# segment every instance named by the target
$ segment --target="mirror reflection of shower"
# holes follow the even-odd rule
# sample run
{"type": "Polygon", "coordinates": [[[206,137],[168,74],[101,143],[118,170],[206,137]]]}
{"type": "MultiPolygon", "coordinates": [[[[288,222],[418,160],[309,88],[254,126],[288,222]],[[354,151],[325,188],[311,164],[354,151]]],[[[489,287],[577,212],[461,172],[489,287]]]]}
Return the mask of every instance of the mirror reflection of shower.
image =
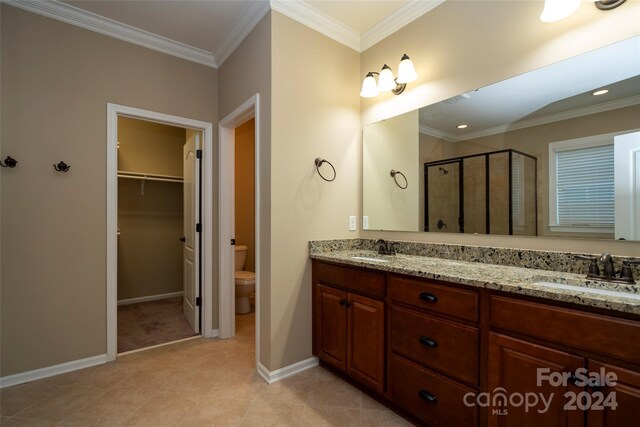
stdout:
{"type": "Polygon", "coordinates": [[[424,231],[485,234],[536,235],[536,157],[514,150],[502,150],[425,163],[425,184],[424,188],[425,206],[424,231]]]}

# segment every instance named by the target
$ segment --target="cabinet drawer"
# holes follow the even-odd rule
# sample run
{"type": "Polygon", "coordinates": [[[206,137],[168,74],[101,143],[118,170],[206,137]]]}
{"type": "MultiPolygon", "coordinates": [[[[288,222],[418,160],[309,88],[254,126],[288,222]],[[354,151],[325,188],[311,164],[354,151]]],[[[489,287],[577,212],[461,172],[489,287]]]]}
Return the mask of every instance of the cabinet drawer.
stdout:
{"type": "Polygon", "coordinates": [[[469,407],[464,404],[464,394],[475,392],[470,389],[429,371],[421,368],[396,356],[391,355],[391,363],[390,388],[393,401],[432,426],[476,426],[478,421],[477,406],[469,407]]]}
{"type": "Polygon", "coordinates": [[[379,297],[384,298],[385,294],[385,277],[384,273],[375,272],[320,262],[317,265],[317,279],[319,283],[332,285],[340,287],[344,289],[379,297]]]}
{"type": "Polygon", "coordinates": [[[389,292],[393,300],[431,311],[448,315],[462,319],[476,322],[478,319],[478,293],[474,291],[437,284],[426,281],[415,280],[396,276],[392,276],[389,285],[389,292]]]}
{"type": "Polygon", "coordinates": [[[498,296],[491,296],[491,324],[495,327],[520,333],[552,342],[556,342],[571,347],[628,361],[640,365],[640,322],[617,318],[554,306],[498,296]]]}
{"type": "Polygon", "coordinates": [[[464,382],[478,386],[478,329],[444,320],[439,320],[433,317],[394,306],[391,310],[391,343],[392,351],[416,362],[464,382]]]}

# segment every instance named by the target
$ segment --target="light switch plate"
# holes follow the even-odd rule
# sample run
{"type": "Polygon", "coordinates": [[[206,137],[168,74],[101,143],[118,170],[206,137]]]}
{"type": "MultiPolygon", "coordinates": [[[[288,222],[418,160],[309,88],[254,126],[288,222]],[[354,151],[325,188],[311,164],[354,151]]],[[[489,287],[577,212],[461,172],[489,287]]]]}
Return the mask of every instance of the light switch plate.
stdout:
{"type": "Polygon", "coordinates": [[[369,228],[369,217],[367,216],[363,216],[363,230],[368,230],[369,228]]]}
{"type": "Polygon", "coordinates": [[[356,217],[357,216],[350,216],[349,219],[349,230],[351,231],[355,231],[357,230],[356,217]]]}

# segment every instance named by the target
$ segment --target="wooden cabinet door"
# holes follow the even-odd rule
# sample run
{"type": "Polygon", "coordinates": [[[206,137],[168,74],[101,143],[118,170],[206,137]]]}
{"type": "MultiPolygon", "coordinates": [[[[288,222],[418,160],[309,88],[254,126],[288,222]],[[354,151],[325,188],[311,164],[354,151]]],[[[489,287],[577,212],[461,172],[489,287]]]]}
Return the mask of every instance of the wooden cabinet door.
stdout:
{"type": "Polygon", "coordinates": [[[640,373],[628,370],[615,366],[595,361],[589,360],[588,365],[588,371],[600,373],[603,368],[605,373],[614,372],[618,378],[615,386],[611,386],[603,385],[601,389],[597,389],[589,388],[591,396],[591,408],[587,413],[587,422],[589,427],[630,427],[640,425],[640,373]],[[615,393],[614,397],[618,407],[614,409],[608,405],[606,399],[611,393],[615,393]],[[594,407],[599,397],[595,391],[600,391],[605,398],[604,405],[600,408],[594,407]]]}
{"type": "Polygon", "coordinates": [[[319,357],[324,361],[342,370],[346,370],[346,313],[347,293],[337,289],[318,284],[317,287],[317,299],[319,319],[318,329],[319,337],[318,343],[319,357]]]}
{"type": "Polygon", "coordinates": [[[375,390],[382,393],[384,389],[384,302],[353,294],[348,294],[348,346],[348,360],[347,366],[348,372],[353,378],[375,390]]]}
{"type": "Polygon", "coordinates": [[[491,332],[489,343],[489,367],[488,390],[492,399],[497,395],[495,388],[501,388],[508,399],[517,394],[535,393],[538,397],[543,396],[547,401],[552,397],[547,410],[541,400],[538,405],[526,411],[524,403],[520,406],[517,400],[513,400],[517,404],[511,405],[508,401],[505,406],[493,406],[488,408],[489,426],[512,427],[542,426],[549,427],[565,427],[582,426],[584,422],[584,411],[563,409],[568,399],[563,395],[569,391],[579,393],[584,389],[569,383],[565,386],[553,386],[546,380],[539,387],[537,383],[537,369],[548,368],[550,372],[571,373],[584,366],[584,359],[575,355],[491,332]]]}

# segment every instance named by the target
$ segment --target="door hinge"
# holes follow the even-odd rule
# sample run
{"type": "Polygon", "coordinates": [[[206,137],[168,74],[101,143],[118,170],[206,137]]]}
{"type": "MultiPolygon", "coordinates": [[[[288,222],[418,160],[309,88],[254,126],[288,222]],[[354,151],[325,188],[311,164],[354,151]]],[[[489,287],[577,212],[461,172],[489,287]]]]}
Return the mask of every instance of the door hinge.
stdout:
{"type": "Polygon", "coordinates": [[[201,149],[197,149],[196,152],[196,157],[197,159],[201,159],[202,157],[202,151],[201,149]]]}
{"type": "Polygon", "coordinates": [[[196,232],[201,232],[202,230],[202,225],[199,223],[197,223],[196,226],[196,232]]]}
{"type": "Polygon", "coordinates": [[[236,245],[236,240],[235,239],[231,239],[231,245],[236,245]]]}
{"type": "Polygon", "coordinates": [[[201,297],[196,297],[196,301],[195,302],[196,306],[201,306],[201,297]]]}

